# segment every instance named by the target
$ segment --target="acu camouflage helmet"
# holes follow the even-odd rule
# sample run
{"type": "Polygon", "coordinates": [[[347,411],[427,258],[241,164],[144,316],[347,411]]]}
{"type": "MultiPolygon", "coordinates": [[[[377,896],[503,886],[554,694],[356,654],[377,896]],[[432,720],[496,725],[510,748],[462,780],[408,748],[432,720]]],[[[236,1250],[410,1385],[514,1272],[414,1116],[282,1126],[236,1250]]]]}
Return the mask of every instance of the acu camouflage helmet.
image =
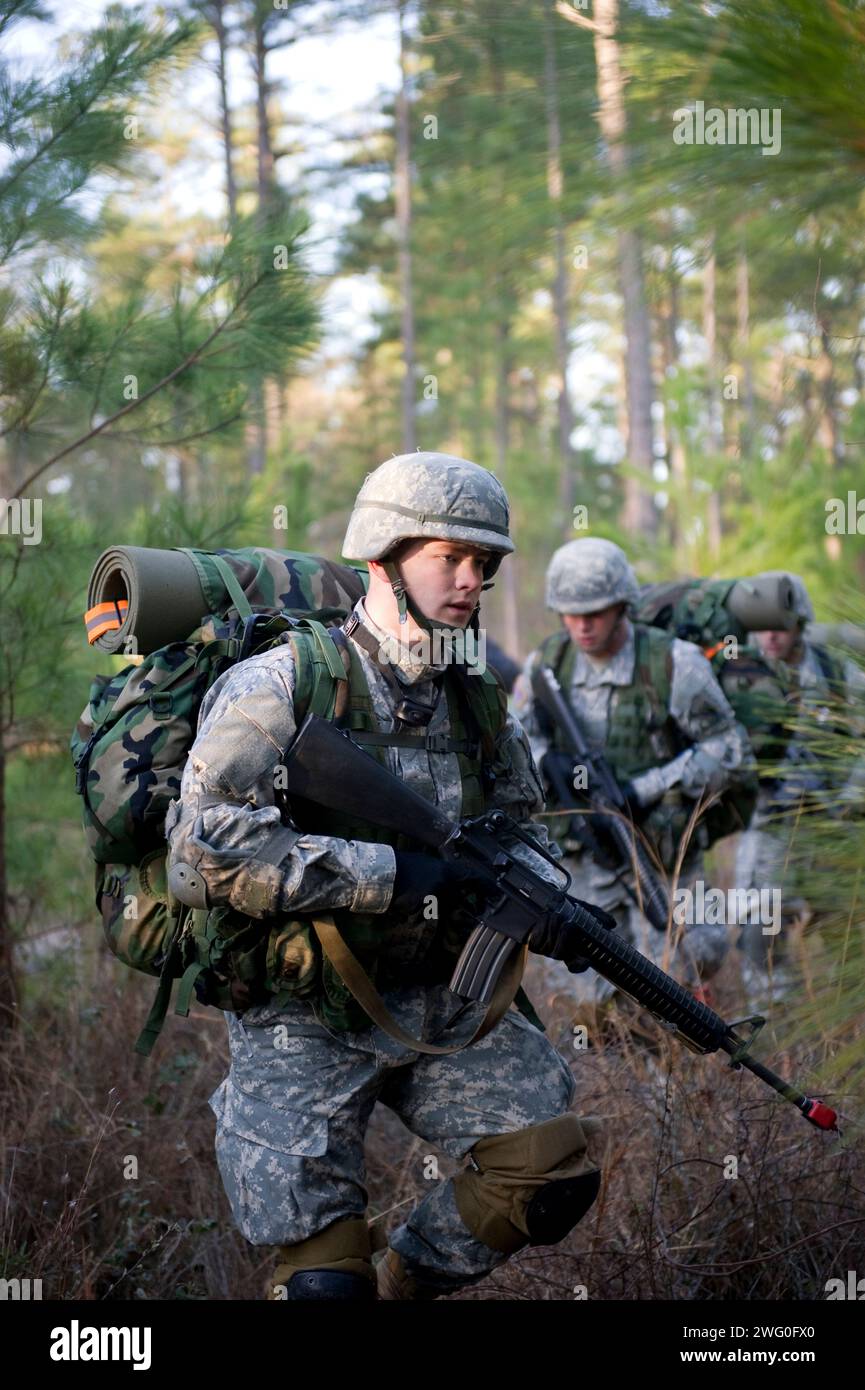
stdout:
{"type": "Polygon", "coordinates": [[[390,458],[368,475],[356,499],[342,548],[343,556],[356,561],[383,560],[401,542],[410,539],[443,539],[488,548],[493,554],[484,571],[487,578],[496,572],[502,557],[515,549],[509,535],[509,505],[503,486],[487,469],[467,460],[438,452],[418,452],[390,458]]]}
{"type": "Polygon", "coordinates": [[[549,608],[563,614],[585,614],[601,610],[614,604],[624,602],[632,612],[640,595],[635,574],[622,549],[611,541],[599,538],[584,538],[566,543],[553,554],[546,575],[546,603],[549,608]]]}

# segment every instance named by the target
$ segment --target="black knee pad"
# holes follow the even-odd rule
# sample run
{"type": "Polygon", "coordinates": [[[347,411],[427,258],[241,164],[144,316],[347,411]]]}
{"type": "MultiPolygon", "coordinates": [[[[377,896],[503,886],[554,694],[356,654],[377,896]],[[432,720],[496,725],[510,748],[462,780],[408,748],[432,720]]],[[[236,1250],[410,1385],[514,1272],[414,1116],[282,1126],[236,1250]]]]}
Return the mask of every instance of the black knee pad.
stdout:
{"type": "Polygon", "coordinates": [[[530,1245],[550,1245],[558,1243],[571,1231],[587,1212],[596,1199],[600,1188],[601,1175],[599,1169],[574,1177],[552,1181],[535,1191],[526,1210],[526,1224],[530,1245]]]}
{"type": "Polygon", "coordinates": [[[285,1296],[287,1300],[364,1301],[376,1301],[376,1288],[369,1278],[363,1275],[330,1269],[305,1269],[295,1273],[287,1283],[285,1296]]]}
{"type": "Polygon", "coordinates": [[[592,1118],[581,1120],[571,1112],[519,1131],[493,1136],[477,1141],[470,1154],[471,1169],[459,1174],[453,1181],[456,1206],[467,1229],[487,1246],[509,1255],[529,1244],[552,1244],[563,1238],[589,1209],[599,1190],[600,1172],[587,1152],[590,1140],[597,1132],[600,1123],[592,1118]]]}

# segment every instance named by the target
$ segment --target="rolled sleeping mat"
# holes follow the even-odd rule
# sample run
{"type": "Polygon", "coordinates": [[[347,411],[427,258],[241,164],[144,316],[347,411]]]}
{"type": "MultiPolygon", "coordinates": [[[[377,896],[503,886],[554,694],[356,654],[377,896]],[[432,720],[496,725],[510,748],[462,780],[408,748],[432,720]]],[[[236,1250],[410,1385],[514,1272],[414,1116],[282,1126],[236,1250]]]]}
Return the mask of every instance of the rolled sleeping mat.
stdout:
{"type": "Polygon", "coordinates": [[[367,571],[306,554],[255,547],[213,552],[185,548],[168,550],[121,546],[108,549],[98,560],[91,575],[85,624],[90,644],[110,653],[128,649],[127,642],[134,638],[132,650],[145,655],[171,642],[187,640],[207,615],[225,616],[231,608],[245,617],[250,609],[277,609],[302,615],[313,612],[347,614],[367,588],[367,571]]]}
{"type": "Polygon", "coordinates": [[[726,600],[726,607],[746,631],[784,630],[791,631],[797,623],[793,582],[787,574],[767,573],[736,581],[726,600]]]}
{"type": "Polygon", "coordinates": [[[208,608],[199,572],[190,554],[178,549],[159,549],[134,546],[112,546],[99,557],[90,576],[85,622],[89,643],[108,653],[122,651],[129,638],[134,638],[137,651],[145,655],[172,641],[182,641],[199,625],[208,608]]]}

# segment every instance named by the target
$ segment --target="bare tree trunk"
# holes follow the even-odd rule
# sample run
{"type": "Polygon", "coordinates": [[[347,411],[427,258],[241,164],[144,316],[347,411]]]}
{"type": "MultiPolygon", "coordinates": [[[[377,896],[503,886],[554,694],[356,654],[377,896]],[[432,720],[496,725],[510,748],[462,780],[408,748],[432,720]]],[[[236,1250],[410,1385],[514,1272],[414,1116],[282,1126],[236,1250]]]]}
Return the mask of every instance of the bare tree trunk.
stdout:
{"type": "MultiPolygon", "coordinates": [[[[273,201],[274,185],[274,160],[268,110],[269,85],[267,77],[267,49],[264,13],[256,5],[253,15],[253,36],[252,63],[256,90],[257,168],[258,213],[264,219],[273,201]]],[[[267,438],[264,383],[256,383],[250,388],[249,405],[249,417],[246,428],[247,468],[251,475],[262,474],[266,460],[267,438]]]]}
{"type": "Polygon", "coordinates": [[[256,88],[257,166],[257,185],[259,208],[265,212],[269,209],[274,189],[274,160],[268,110],[269,84],[267,77],[267,49],[264,19],[257,10],[254,20],[253,66],[256,88]]]}
{"type": "MultiPolygon", "coordinates": [[[[673,485],[674,502],[670,510],[670,537],[678,569],[684,572],[690,568],[685,532],[681,519],[689,506],[690,489],[688,463],[681,425],[672,407],[674,403],[669,401],[663,415],[670,472],[673,485]]],[[[667,280],[667,302],[664,309],[662,330],[659,335],[665,379],[670,379],[679,365],[679,354],[677,332],[679,316],[678,282],[671,254],[669,258],[667,280]]]]}
{"type": "Polygon", "coordinates": [[[237,209],[237,189],[234,175],[233,158],[233,137],[230,106],[228,97],[227,70],[228,39],[224,13],[225,9],[224,0],[213,0],[211,23],[217,38],[218,49],[217,70],[220,93],[220,121],[222,134],[226,195],[230,222],[235,220],[237,209]]]}
{"type": "MultiPolygon", "coordinates": [[[[626,340],[625,380],[627,396],[628,434],[628,460],[631,467],[651,481],[654,461],[652,407],[651,339],[649,318],[645,300],[641,237],[635,229],[625,228],[618,235],[620,283],[623,302],[626,340]]],[[[594,0],[594,44],[598,78],[599,124],[606,143],[609,163],[617,182],[623,183],[627,175],[626,124],[623,81],[617,39],[618,0],[594,0]]],[[[630,534],[655,535],[659,518],[650,493],[637,479],[626,479],[623,525],[630,534]]]]}
{"type": "MultiPolygon", "coordinates": [[[[722,455],[724,440],[722,418],[722,398],[717,343],[716,289],[717,279],[717,265],[712,236],[704,274],[703,289],[703,330],[707,345],[707,402],[709,451],[716,466],[722,455]]],[[[720,499],[717,487],[713,487],[707,502],[707,538],[709,554],[712,560],[716,560],[720,552],[722,537],[722,525],[720,499]]]]}
{"type": "Polygon", "coordinates": [[[397,227],[398,266],[401,301],[401,329],[404,371],[401,393],[402,452],[413,452],[417,445],[415,403],[416,377],[411,236],[412,208],[411,199],[410,134],[410,108],[405,21],[405,0],[398,0],[401,81],[396,104],[396,147],[395,192],[397,227]]]}
{"type": "MultiPolygon", "coordinates": [[[[500,319],[496,326],[496,343],[497,347],[496,366],[495,433],[496,474],[504,484],[506,478],[510,425],[509,388],[510,326],[505,319],[500,319]]],[[[517,575],[514,555],[510,556],[499,571],[502,586],[504,640],[506,651],[516,658],[521,651],[517,575]]]]}
{"type": "Polygon", "coordinates": [[[818,385],[819,415],[818,438],[827,451],[831,469],[837,468],[843,460],[843,446],[840,435],[837,406],[837,390],[829,324],[822,319],[819,323],[820,349],[814,368],[813,374],[818,385]]]}
{"type": "Polygon", "coordinates": [[[555,267],[553,291],[558,389],[557,408],[560,463],[559,500],[563,516],[563,530],[565,535],[571,535],[574,500],[574,455],[571,442],[574,424],[567,379],[569,353],[568,330],[567,275],[565,244],[565,231],[562,210],[563,180],[557,74],[552,19],[555,0],[544,0],[543,25],[544,55],[544,82],[547,124],[547,193],[554,206],[554,245],[555,267]]]}
{"type": "MultiPolygon", "coordinates": [[[[511,293],[503,258],[499,255],[495,257],[496,269],[493,277],[492,302],[495,306],[495,379],[494,430],[496,473],[506,488],[507,483],[510,424],[509,380],[510,370],[510,312],[514,297],[511,293]]],[[[516,566],[512,555],[500,570],[502,587],[504,642],[509,653],[516,658],[520,652],[519,610],[516,566]]],[[[486,40],[491,86],[499,106],[506,100],[506,82],[496,39],[496,25],[500,18],[497,5],[491,4],[487,6],[488,19],[486,40]]],[[[504,177],[499,163],[497,205],[504,206],[504,177]]]]}
{"type": "Polygon", "coordinates": [[[744,247],[738,254],[736,266],[736,285],[737,355],[742,364],[742,391],[740,415],[740,456],[747,455],[756,429],[755,401],[752,366],[750,355],[750,281],[747,255],[744,247]]]}
{"type": "Polygon", "coordinates": [[[5,749],[3,743],[2,729],[0,729],[0,1038],[8,1035],[16,1027],[18,994],[14,965],[12,935],[12,925],[9,912],[6,849],[5,780],[5,749]]]}

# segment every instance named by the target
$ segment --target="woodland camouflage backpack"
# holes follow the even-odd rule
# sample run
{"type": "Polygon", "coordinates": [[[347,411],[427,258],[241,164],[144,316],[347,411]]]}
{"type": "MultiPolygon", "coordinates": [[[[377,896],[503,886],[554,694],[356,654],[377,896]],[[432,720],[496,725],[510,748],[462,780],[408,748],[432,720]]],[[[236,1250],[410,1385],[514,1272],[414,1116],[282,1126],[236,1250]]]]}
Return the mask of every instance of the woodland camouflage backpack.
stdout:
{"type": "MultiPolygon", "coordinates": [[[[346,667],[327,631],[346,617],[368,584],[366,572],[313,557],[284,552],[245,550],[220,553],[192,552],[209,581],[205,589],[215,609],[184,642],[172,642],[112,676],[98,676],[70,741],[88,843],[96,865],[95,896],[107,944],[122,963],[159,979],[158,992],[135,1049],[147,1056],[161,1030],[175,979],[181,979],[175,1012],[187,1015],[193,994],[202,1002],[233,1011],[273,995],[280,1002],[314,993],[319,964],[307,923],[281,918],[270,926],[226,908],[198,912],[179,903],[167,887],[165,815],[180,791],[182,771],[196,733],[199,708],[207,689],[232,665],[282,642],[291,642],[296,665],[295,702],[299,723],[308,711],[333,718],[337,683],[346,679],[346,667]]],[[[475,720],[484,739],[494,736],[504,707],[496,680],[468,681],[475,720]]]]}
{"type": "Polygon", "coordinates": [[[773,762],[782,756],[789,734],[785,729],[785,714],[789,705],[789,694],[751,639],[751,633],[741,626],[725,604],[737,580],[675,580],[641,587],[636,613],[638,620],[699,646],[712,666],[715,675],[738,720],[746,729],[759,764],[773,762]],[[731,649],[730,638],[737,644],[731,649]]]}

